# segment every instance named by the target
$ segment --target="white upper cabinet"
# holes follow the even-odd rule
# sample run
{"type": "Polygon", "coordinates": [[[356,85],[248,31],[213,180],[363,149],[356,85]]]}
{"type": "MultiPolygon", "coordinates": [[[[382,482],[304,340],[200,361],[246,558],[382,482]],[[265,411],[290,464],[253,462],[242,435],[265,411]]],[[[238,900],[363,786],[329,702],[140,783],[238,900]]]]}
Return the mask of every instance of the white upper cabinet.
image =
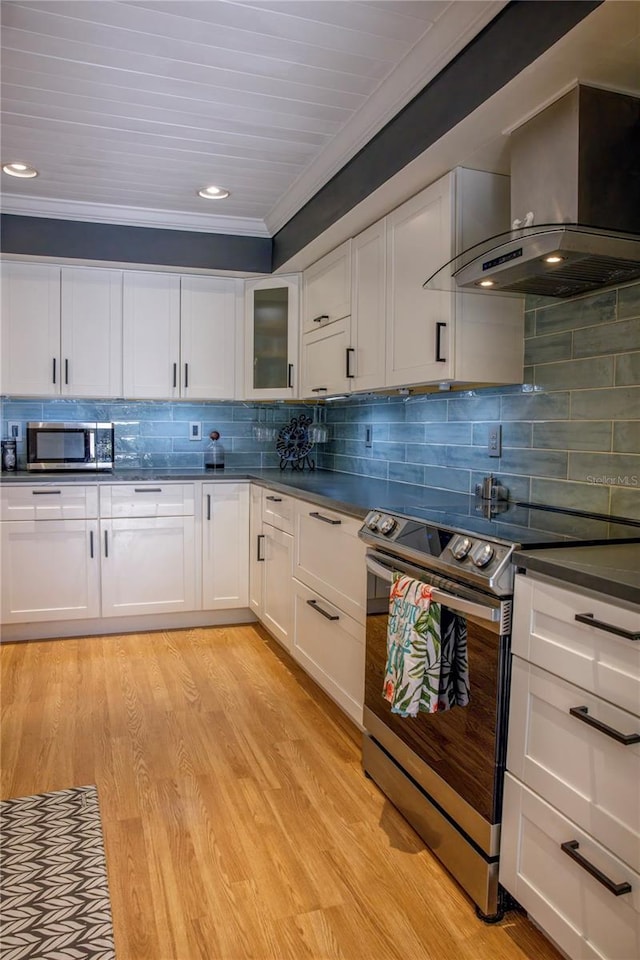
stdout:
{"type": "Polygon", "coordinates": [[[134,399],[233,399],[235,390],[237,285],[234,279],[184,276],[174,274],[131,271],[124,274],[124,392],[126,397],[134,399]]]}
{"type": "Polygon", "coordinates": [[[245,282],[246,342],[244,396],[248,399],[291,399],[296,397],[298,376],[297,365],[299,314],[299,280],[297,276],[275,276],[245,282]]]}
{"type": "Polygon", "coordinates": [[[303,292],[304,306],[302,330],[303,334],[316,330],[323,325],[343,318],[351,314],[351,241],[349,240],[316,262],[303,273],[303,292]]]}
{"type": "Polygon", "coordinates": [[[7,262],[2,264],[2,341],[3,347],[2,392],[14,395],[39,396],[115,397],[122,395],[122,272],[101,269],[71,268],[32,263],[7,262]]]}
{"type": "Polygon", "coordinates": [[[346,317],[328,326],[303,335],[301,351],[301,389],[300,394],[301,398],[321,399],[328,396],[350,392],[352,379],[353,350],[350,345],[350,318],[346,317]]]}
{"type": "Polygon", "coordinates": [[[350,390],[363,391],[380,388],[385,385],[385,320],[386,272],[386,220],[382,219],[352,240],[351,253],[352,292],[351,297],[351,321],[350,390]]]}

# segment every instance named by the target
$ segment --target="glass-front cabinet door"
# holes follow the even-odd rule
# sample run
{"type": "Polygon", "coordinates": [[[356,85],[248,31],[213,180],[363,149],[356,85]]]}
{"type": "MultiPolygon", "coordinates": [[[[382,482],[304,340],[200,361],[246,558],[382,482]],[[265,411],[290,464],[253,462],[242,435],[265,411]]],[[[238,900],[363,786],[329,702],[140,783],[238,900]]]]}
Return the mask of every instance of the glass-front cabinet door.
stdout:
{"type": "Polygon", "coordinates": [[[298,380],[297,359],[299,315],[299,278],[295,276],[272,277],[246,281],[246,347],[245,394],[247,398],[283,399],[296,397],[298,380]]]}

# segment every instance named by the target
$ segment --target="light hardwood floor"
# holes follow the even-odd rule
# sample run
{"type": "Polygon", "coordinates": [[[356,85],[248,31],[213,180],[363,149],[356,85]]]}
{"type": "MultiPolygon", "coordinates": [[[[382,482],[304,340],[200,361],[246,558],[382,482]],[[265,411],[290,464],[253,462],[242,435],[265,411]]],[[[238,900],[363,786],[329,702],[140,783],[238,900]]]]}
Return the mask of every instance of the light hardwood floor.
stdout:
{"type": "Polygon", "coordinates": [[[511,912],[501,924],[489,927],[478,920],[471,902],[360,768],[359,734],[338,710],[259,627],[243,626],[2,645],[0,652],[2,672],[2,798],[13,797],[93,783],[97,784],[105,839],[118,960],[406,960],[558,960],[558,954],[520,912],[511,912]]]}

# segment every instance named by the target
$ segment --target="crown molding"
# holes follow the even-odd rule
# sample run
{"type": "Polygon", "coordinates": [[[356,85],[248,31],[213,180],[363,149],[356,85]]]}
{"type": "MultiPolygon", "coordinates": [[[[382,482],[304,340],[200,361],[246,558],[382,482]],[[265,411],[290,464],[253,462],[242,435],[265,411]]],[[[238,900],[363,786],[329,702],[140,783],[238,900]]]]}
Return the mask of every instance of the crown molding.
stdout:
{"type": "Polygon", "coordinates": [[[66,220],[180,230],[217,234],[270,238],[270,234],[263,220],[229,216],[215,216],[193,213],[99,204],[68,201],[5,193],[1,201],[2,212],[8,214],[66,220]]]}

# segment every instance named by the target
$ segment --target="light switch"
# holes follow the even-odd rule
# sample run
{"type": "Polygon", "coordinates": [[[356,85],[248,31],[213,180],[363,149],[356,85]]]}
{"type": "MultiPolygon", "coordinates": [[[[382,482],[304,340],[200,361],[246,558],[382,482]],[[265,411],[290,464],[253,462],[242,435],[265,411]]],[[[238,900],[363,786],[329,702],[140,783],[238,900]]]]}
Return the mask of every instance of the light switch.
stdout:
{"type": "Polygon", "coordinates": [[[202,432],[202,426],[200,422],[189,422],[189,439],[193,441],[197,441],[201,440],[202,432]]]}

